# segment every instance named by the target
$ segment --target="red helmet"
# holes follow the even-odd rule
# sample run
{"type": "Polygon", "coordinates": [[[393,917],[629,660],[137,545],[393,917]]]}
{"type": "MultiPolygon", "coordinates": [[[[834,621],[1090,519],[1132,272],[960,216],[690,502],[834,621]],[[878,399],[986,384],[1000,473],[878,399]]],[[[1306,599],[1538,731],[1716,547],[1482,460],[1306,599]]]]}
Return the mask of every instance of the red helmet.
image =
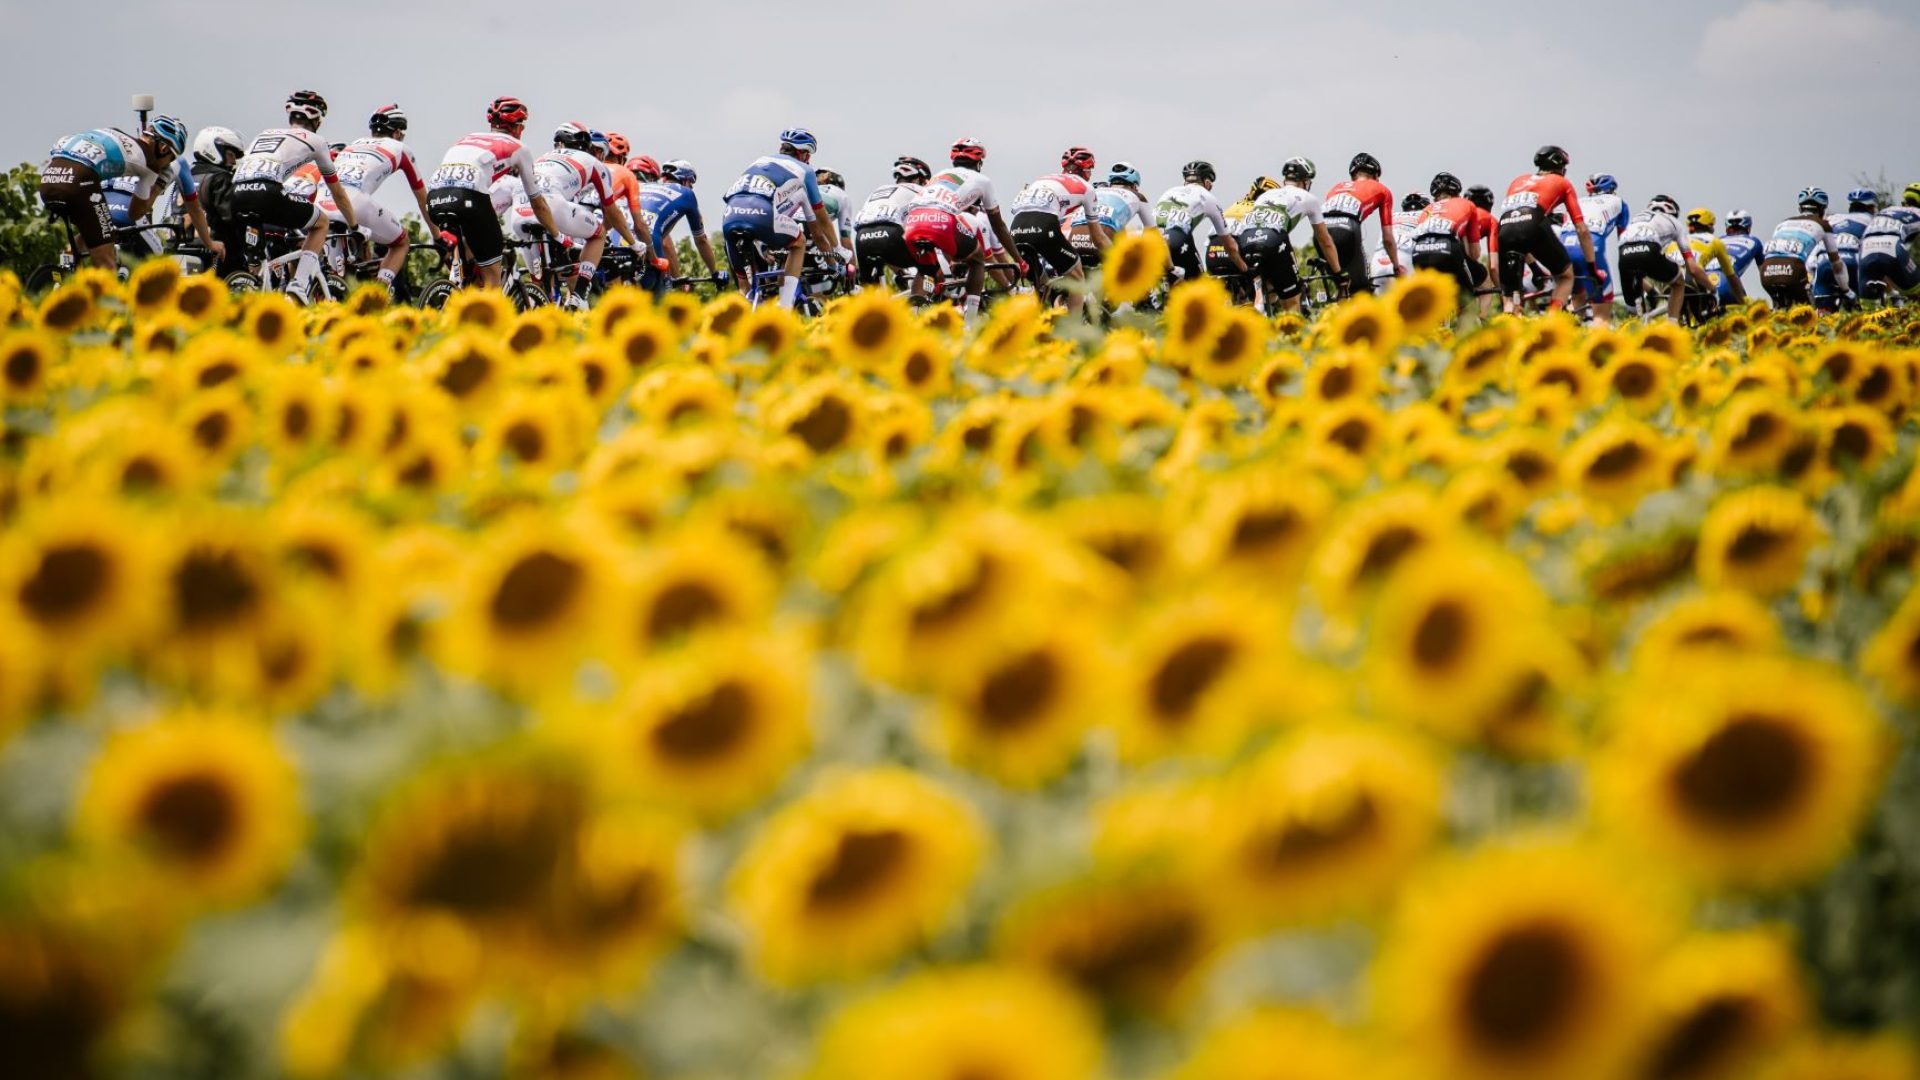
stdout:
{"type": "Polygon", "coordinates": [[[977,168],[984,163],[986,152],[983,145],[971,138],[963,138],[952,145],[950,149],[950,162],[955,165],[963,165],[973,168],[977,168]]]}
{"type": "Polygon", "coordinates": [[[1061,158],[1061,168],[1065,171],[1084,177],[1089,175],[1098,164],[1093,152],[1083,147],[1075,146],[1064,151],[1061,158]]]}
{"type": "Polygon", "coordinates": [[[629,170],[641,179],[650,182],[657,182],[661,176],[661,170],[657,161],[648,155],[641,154],[631,157],[626,163],[629,170]]]}
{"type": "Polygon", "coordinates": [[[629,142],[623,135],[615,132],[607,132],[607,143],[610,153],[617,159],[625,159],[630,155],[631,149],[629,142]]]}
{"type": "Polygon", "coordinates": [[[495,99],[488,107],[486,117],[490,124],[501,126],[509,126],[524,125],[529,114],[525,105],[515,97],[503,96],[495,99]]]}

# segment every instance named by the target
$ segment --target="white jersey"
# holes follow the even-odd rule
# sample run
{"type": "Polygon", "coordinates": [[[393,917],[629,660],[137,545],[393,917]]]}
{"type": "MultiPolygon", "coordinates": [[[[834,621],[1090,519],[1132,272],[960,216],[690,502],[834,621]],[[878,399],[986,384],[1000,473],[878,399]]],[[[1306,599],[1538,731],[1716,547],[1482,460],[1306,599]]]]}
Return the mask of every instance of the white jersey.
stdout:
{"type": "Polygon", "coordinates": [[[1585,196],[1578,199],[1583,218],[1589,229],[1597,247],[1603,245],[1605,235],[1609,233],[1617,234],[1624,230],[1631,221],[1625,203],[1617,194],[1602,193],[1585,196]]]}
{"type": "Polygon", "coordinates": [[[1003,254],[1005,250],[992,226],[987,214],[983,211],[972,211],[962,215],[972,227],[985,255],[989,257],[999,254],[1003,254]]]}
{"type": "Polygon", "coordinates": [[[537,189],[532,156],[517,138],[502,132],[489,131],[470,134],[449,148],[428,182],[431,189],[457,188],[488,194],[498,181],[509,175],[515,176],[529,189],[537,189]]]}
{"type": "Polygon", "coordinates": [[[1044,176],[1031,182],[1020,191],[1012,205],[1013,215],[1031,212],[1046,213],[1056,218],[1064,218],[1075,211],[1083,214],[1099,212],[1093,188],[1090,182],[1080,177],[1063,173],[1044,176]]]}
{"type": "Polygon", "coordinates": [[[1375,281],[1394,277],[1397,273],[1412,274],[1414,270],[1412,261],[1414,238],[1421,230],[1420,214],[1404,211],[1397,216],[1391,229],[1395,242],[1399,270],[1395,269],[1395,260],[1389,257],[1383,240],[1373,246],[1371,257],[1371,276],[1375,281]]]}
{"type": "Polygon", "coordinates": [[[235,184],[249,181],[266,180],[282,183],[300,167],[309,163],[315,164],[323,180],[335,179],[335,171],[331,152],[328,145],[317,133],[296,127],[267,129],[256,136],[249,145],[246,153],[235,166],[233,180],[235,184]]]}
{"type": "Polygon", "coordinates": [[[1186,183],[1167,190],[1156,202],[1155,211],[1156,224],[1163,230],[1185,229],[1192,231],[1203,221],[1210,222],[1216,233],[1226,235],[1229,230],[1219,203],[1210,190],[1197,183],[1186,183]]]}
{"type": "MultiPolygon", "coordinates": [[[[1776,228],[1766,247],[1767,258],[1794,257],[1812,268],[1820,258],[1824,257],[1838,263],[1840,259],[1839,243],[1819,214],[1801,214],[1781,222],[1776,228]]],[[[1844,276],[1844,263],[1838,268],[1844,276]]]]}
{"type": "Polygon", "coordinates": [[[1000,205],[992,181],[980,172],[961,166],[955,166],[935,174],[911,206],[940,208],[956,214],[974,211],[997,211],[1000,205]]]}
{"type": "Polygon", "coordinates": [[[1677,263],[1692,261],[1692,250],[1685,227],[1677,217],[1657,210],[1647,210],[1635,216],[1627,228],[1622,240],[1623,244],[1654,243],[1667,258],[1677,263]]]}
{"type": "Polygon", "coordinates": [[[612,201],[613,182],[610,171],[605,164],[587,152],[575,149],[556,149],[538,157],[534,164],[535,181],[534,190],[550,202],[579,203],[600,206],[612,201]]]}
{"type": "Polygon", "coordinates": [[[402,141],[387,137],[365,137],[353,141],[334,158],[334,166],[341,185],[372,194],[396,171],[406,178],[411,189],[418,190],[425,187],[411,151],[402,141]]]}
{"type": "Polygon", "coordinates": [[[1236,234],[1257,228],[1271,229],[1290,236],[1302,221],[1317,225],[1324,224],[1323,202],[1320,196],[1302,187],[1284,185],[1279,188],[1262,193],[1235,225],[1236,234]]]}
{"type": "Polygon", "coordinates": [[[923,190],[920,185],[908,183],[896,183],[881,186],[869,194],[854,218],[854,226],[884,223],[903,224],[908,207],[919,197],[923,190]]]}

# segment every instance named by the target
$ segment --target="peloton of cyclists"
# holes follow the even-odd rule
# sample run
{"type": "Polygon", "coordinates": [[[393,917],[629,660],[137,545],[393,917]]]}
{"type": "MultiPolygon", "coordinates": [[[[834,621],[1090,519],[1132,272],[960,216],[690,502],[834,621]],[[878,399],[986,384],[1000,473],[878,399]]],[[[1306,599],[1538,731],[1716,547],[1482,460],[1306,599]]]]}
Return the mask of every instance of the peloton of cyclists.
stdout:
{"type": "Polygon", "coordinates": [[[1620,251],[1620,274],[1622,297],[1630,309],[1641,313],[1645,283],[1652,282],[1665,289],[1668,295],[1667,316],[1678,321],[1685,309],[1685,298],[1689,279],[1704,292],[1712,293],[1713,284],[1697,261],[1681,218],[1679,203],[1667,195],[1656,195],[1647,203],[1647,209],[1635,216],[1623,235],[1620,251]]]}
{"type": "Polygon", "coordinates": [[[1575,229],[1579,248],[1589,266],[1599,265],[1584,215],[1565,172],[1571,160],[1567,152],[1558,146],[1542,146],[1534,156],[1535,172],[1516,177],[1510,184],[1500,211],[1496,242],[1499,255],[1500,288],[1509,312],[1517,311],[1524,289],[1528,258],[1535,260],[1554,280],[1551,310],[1563,310],[1571,297],[1574,284],[1573,263],[1552,228],[1551,218],[1555,210],[1564,207],[1575,229]]]}
{"type": "Polygon", "coordinates": [[[1082,211],[1076,210],[1069,215],[1066,225],[1073,248],[1086,266],[1098,267],[1103,261],[1105,249],[1094,244],[1088,222],[1095,219],[1107,230],[1110,239],[1128,231],[1157,230],[1154,207],[1145,200],[1140,191],[1141,174],[1131,163],[1123,161],[1110,165],[1105,178],[1095,183],[1096,213],[1092,220],[1082,211]]]}
{"type": "Polygon", "coordinates": [[[1377,213],[1379,217],[1383,248],[1397,275],[1400,262],[1397,241],[1392,234],[1394,207],[1392,192],[1380,182],[1383,172],[1381,162],[1370,153],[1363,152],[1354,156],[1349,165],[1349,179],[1333,185],[1325,196],[1324,209],[1329,231],[1340,254],[1341,265],[1348,271],[1349,288],[1353,292],[1370,292],[1372,287],[1362,234],[1365,221],[1377,213]]]}

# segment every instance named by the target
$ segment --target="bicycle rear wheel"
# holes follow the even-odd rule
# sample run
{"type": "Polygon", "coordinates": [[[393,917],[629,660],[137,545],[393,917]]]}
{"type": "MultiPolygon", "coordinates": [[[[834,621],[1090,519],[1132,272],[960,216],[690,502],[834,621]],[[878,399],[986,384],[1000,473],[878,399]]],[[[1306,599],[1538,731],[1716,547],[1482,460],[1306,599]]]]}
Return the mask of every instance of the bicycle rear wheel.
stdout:
{"type": "Polygon", "coordinates": [[[515,283],[510,292],[509,297],[517,311],[523,312],[547,305],[549,301],[546,295],[539,286],[532,282],[524,279],[515,283]]]}
{"type": "Polygon", "coordinates": [[[261,289],[261,281],[256,275],[247,271],[237,271],[224,279],[230,293],[239,294],[257,292],[261,289]]]}
{"type": "Polygon", "coordinates": [[[35,296],[56,287],[64,282],[69,271],[57,264],[42,264],[34,269],[28,276],[23,287],[27,296],[35,296]]]}
{"type": "Polygon", "coordinates": [[[444,308],[455,287],[452,281],[446,278],[438,278],[429,282],[421,292],[419,299],[420,306],[424,309],[439,310],[444,308]]]}

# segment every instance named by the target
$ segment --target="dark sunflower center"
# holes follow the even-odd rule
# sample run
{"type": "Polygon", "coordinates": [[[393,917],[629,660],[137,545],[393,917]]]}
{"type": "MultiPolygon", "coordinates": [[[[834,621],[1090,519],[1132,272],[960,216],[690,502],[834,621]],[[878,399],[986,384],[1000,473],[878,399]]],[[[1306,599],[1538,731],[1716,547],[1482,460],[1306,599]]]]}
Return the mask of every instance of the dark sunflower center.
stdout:
{"type": "Polygon", "coordinates": [[[1737,564],[1751,564],[1762,560],[1785,544],[1786,536],[1759,523],[1749,523],[1741,528],[1727,550],[1727,561],[1737,564]]]}
{"type": "Polygon", "coordinates": [[[36,568],[20,587],[18,595],[22,608],[42,623],[58,623],[86,614],[109,589],[113,572],[112,561],[97,547],[82,542],[50,546],[44,550],[36,568]]]}
{"type": "Polygon", "coordinates": [[[1472,621],[1465,606],[1456,599],[1449,598],[1438,601],[1429,607],[1416,626],[1412,643],[1412,654],[1416,664],[1430,672],[1437,672],[1450,666],[1466,654],[1472,641],[1472,621]]]}
{"type": "Polygon", "coordinates": [[[1632,475],[1646,459],[1646,452],[1637,441],[1625,440],[1607,448],[1597,455],[1588,467],[1587,474],[1592,479],[1604,481],[1632,475]]]}
{"type": "Polygon", "coordinates": [[[1202,697],[1219,679],[1235,658],[1237,651],[1235,643],[1223,637],[1203,636],[1182,644],[1162,661],[1149,682],[1149,698],[1155,714],[1164,724],[1177,725],[1186,721],[1202,697]]]}
{"type": "Polygon", "coordinates": [[[1804,800],[1815,777],[1812,750],[1787,720],[1760,714],[1741,714],[1733,717],[1674,769],[1670,783],[1685,811],[1712,828],[1729,831],[1763,828],[1789,815],[1804,800]]]}
{"type": "Polygon", "coordinates": [[[44,321],[47,326],[57,330],[70,329],[84,318],[91,306],[91,300],[86,296],[76,292],[60,297],[46,310],[44,321]]]}
{"type": "Polygon", "coordinates": [[[246,617],[257,608],[260,597],[260,587],[252,572],[236,552],[202,547],[191,550],[175,567],[171,580],[175,611],[180,625],[188,631],[212,630],[246,617]]]}
{"type": "Polygon", "coordinates": [[[509,348],[518,353],[524,354],[544,343],[545,335],[539,326],[529,323],[525,323],[516,328],[508,340],[509,348]]]}
{"type": "Polygon", "coordinates": [[[1744,1038],[1749,1035],[1757,1020],[1754,1003],[1749,999],[1737,996],[1720,996],[1703,1001],[1658,1041],[1646,1073],[1649,1080],[1687,1080],[1716,1074],[1739,1049],[1744,1038]]]}
{"type": "Polygon", "coordinates": [[[17,388],[23,388],[31,385],[38,377],[43,367],[42,358],[36,349],[28,346],[22,346],[10,352],[5,359],[4,376],[8,384],[17,388]]]}
{"type": "Polygon", "coordinates": [[[1893,385],[1893,377],[1890,369],[1884,365],[1876,365],[1872,370],[1861,382],[1856,392],[1857,400],[1870,404],[1878,402],[1887,396],[1893,385]]]}
{"type": "Polygon", "coordinates": [[[312,428],[312,415],[310,407],[304,402],[296,401],[289,404],[282,414],[282,430],[287,437],[294,440],[304,439],[312,428]]]}
{"type": "Polygon", "coordinates": [[[1368,544],[1356,574],[1356,579],[1364,581],[1374,579],[1384,575],[1406,555],[1419,545],[1423,538],[1417,530],[1404,525],[1390,525],[1377,533],[1368,544]]]}
{"type": "Polygon", "coordinates": [[[445,908],[463,915],[484,916],[515,910],[539,898],[563,859],[563,847],[572,838],[572,816],[556,805],[539,808],[507,820],[462,821],[427,857],[402,892],[402,900],[414,905],[445,908]]]}
{"type": "Polygon", "coordinates": [[[903,366],[903,374],[908,384],[917,386],[925,383],[931,379],[935,370],[933,360],[924,352],[917,351],[908,355],[903,366]]]}
{"type": "Polygon", "coordinates": [[[839,447],[849,435],[852,427],[852,410],[838,396],[829,394],[821,398],[815,405],[789,426],[789,433],[798,437],[816,454],[825,453],[839,447]]]}
{"type": "Polygon", "coordinates": [[[1298,513],[1288,506],[1261,510],[1251,510],[1241,515],[1236,522],[1230,541],[1230,550],[1236,554],[1252,554],[1276,545],[1295,535],[1301,523],[1298,513]]]}
{"type": "Polygon", "coordinates": [[[1737,452],[1744,452],[1766,444],[1779,430],[1781,425],[1778,418],[1769,413],[1761,412],[1750,416],[1744,428],[1729,441],[1730,448],[1737,452]]]}
{"type": "Polygon", "coordinates": [[[263,342],[277,342],[287,329],[287,322],[280,312],[269,309],[261,312],[256,323],[256,337],[263,342]]]}
{"type": "Polygon", "coordinates": [[[1865,459],[1872,447],[1873,442],[1864,425],[1848,420],[1834,429],[1829,457],[1830,463],[1837,467],[1849,462],[1857,462],[1865,459]]]}
{"type": "Polygon", "coordinates": [[[637,368],[644,366],[656,358],[662,350],[662,343],[660,337],[653,333],[641,332],[632,334],[624,341],[623,352],[630,365],[637,368]]]}
{"type": "Polygon", "coordinates": [[[1507,456],[1503,464],[1509,475],[1524,486],[1530,487],[1549,473],[1550,465],[1539,456],[1530,452],[1517,452],[1507,456]]]}
{"type": "Polygon", "coordinates": [[[150,491],[163,485],[165,478],[165,470],[150,457],[140,456],[127,461],[121,473],[121,491],[130,494],[150,491]]]}
{"type": "Polygon", "coordinates": [[[883,888],[887,882],[903,869],[911,849],[910,837],[898,829],[882,828],[867,830],[849,830],[840,836],[832,858],[809,883],[807,889],[808,906],[817,909],[841,907],[857,903],[883,888]]]}
{"type": "Polygon", "coordinates": [[[1546,1048],[1571,1025],[1587,994],[1588,963],[1564,929],[1548,922],[1511,928],[1492,942],[1468,974],[1460,1003],[1461,1019],[1468,1034],[1482,1049],[1499,1057],[1522,1057],[1546,1048]]]}
{"type": "Polygon", "coordinates": [[[208,451],[217,451],[226,445],[232,429],[232,420],[225,411],[215,410],[204,415],[195,422],[192,428],[192,435],[197,445],[208,451]]]}
{"type": "Polygon", "coordinates": [[[294,544],[287,549],[287,559],[295,566],[315,573],[337,582],[344,577],[344,562],[339,551],[318,540],[312,540],[294,544]]]}
{"type": "Polygon", "coordinates": [[[1636,398],[1646,395],[1654,387],[1655,381],[1654,373],[1648,365],[1637,363],[1630,363],[1624,365],[1614,376],[1614,387],[1623,397],[1636,398]]]}
{"type": "Polygon", "coordinates": [[[962,621],[982,603],[990,591],[997,575],[996,567],[992,559],[983,556],[978,559],[971,574],[953,587],[914,606],[910,614],[911,627],[916,634],[935,633],[962,621]]]}
{"type": "Polygon", "coordinates": [[[175,300],[178,309],[184,314],[196,318],[203,314],[211,307],[214,294],[209,286],[190,283],[181,289],[175,300]]]}
{"type": "Polygon", "coordinates": [[[885,344],[891,337],[893,321],[885,311],[869,308],[856,318],[849,329],[849,336],[854,345],[863,350],[874,350],[885,344]]]}
{"type": "Polygon", "coordinates": [[[682,705],[653,730],[652,739],[656,748],[665,756],[686,761],[703,762],[722,756],[739,742],[752,726],[754,701],[749,691],[737,681],[729,680],[718,685],[705,695],[682,705]]]}
{"type": "Polygon", "coordinates": [[[483,354],[468,350],[448,364],[439,377],[439,385],[455,398],[462,398],[470,394],[486,380],[491,371],[490,361],[483,354]]]}
{"type": "Polygon", "coordinates": [[[648,640],[657,643],[668,641],[724,618],[728,609],[721,598],[707,583],[698,581],[678,581],[669,585],[657,595],[647,614],[645,633],[648,640]]]}
{"type": "Polygon", "coordinates": [[[537,463],[543,459],[546,447],[545,435],[536,424],[523,420],[511,424],[503,435],[503,443],[516,459],[524,463],[537,463]]]}
{"type": "Polygon", "coordinates": [[[1373,432],[1372,425],[1362,419],[1355,417],[1344,420],[1333,428],[1328,435],[1329,441],[1356,455],[1363,454],[1371,439],[1373,432]]]}
{"type": "Polygon", "coordinates": [[[1187,973],[1199,956],[1205,939],[1196,914],[1182,908],[1165,908],[1129,916],[1126,921],[1056,953],[1054,963],[1072,981],[1094,994],[1111,998],[1157,996],[1187,973]]]}
{"type": "Polygon", "coordinates": [[[580,564],[561,555],[547,551],[536,551],[523,556],[510,567],[495,589],[490,606],[490,614],[495,625],[514,631],[530,630],[552,621],[566,610],[582,587],[585,574],[580,564]]]}
{"type": "Polygon", "coordinates": [[[1034,651],[1001,665],[988,675],[978,691],[978,712],[981,725],[997,733],[1010,733],[1024,729],[1044,714],[1057,695],[1062,675],[1058,661],[1046,651],[1034,651]]]}
{"type": "Polygon", "coordinates": [[[240,374],[239,365],[230,360],[219,360],[202,367],[196,379],[197,385],[202,388],[213,388],[232,380],[240,374]]]}
{"type": "Polygon", "coordinates": [[[193,863],[214,861],[235,839],[239,818],[237,802],[229,785],[216,776],[190,774],[170,778],[156,785],[142,798],[137,816],[143,836],[167,857],[193,863]]]}
{"type": "Polygon", "coordinates": [[[1256,835],[1248,849],[1249,862],[1258,870],[1283,872],[1302,866],[1364,838],[1375,830],[1379,823],[1379,810],[1371,797],[1361,793],[1337,816],[1325,821],[1289,820],[1279,827],[1256,835]]]}
{"type": "Polygon", "coordinates": [[[1351,368],[1345,365],[1336,365],[1326,370],[1320,381],[1320,396],[1325,400],[1331,401],[1343,398],[1353,390],[1355,380],[1351,368]]]}
{"type": "Polygon", "coordinates": [[[1252,338],[1244,324],[1236,321],[1229,324],[1224,332],[1215,342],[1211,351],[1211,360],[1218,364],[1230,364],[1240,360],[1253,344],[1252,338]]]}

